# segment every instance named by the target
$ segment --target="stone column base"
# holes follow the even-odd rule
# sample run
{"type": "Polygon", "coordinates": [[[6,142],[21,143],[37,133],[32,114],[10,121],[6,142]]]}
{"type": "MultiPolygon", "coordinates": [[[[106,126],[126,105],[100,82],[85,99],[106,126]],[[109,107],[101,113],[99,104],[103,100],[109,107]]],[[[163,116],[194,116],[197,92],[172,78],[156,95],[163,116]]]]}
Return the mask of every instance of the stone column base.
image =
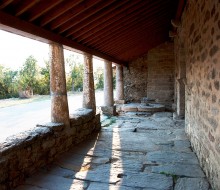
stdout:
{"type": "Polygon", "coordinates": [[[104,115],[115,116],[116,114],[116,106],[102,106],[101,108],[102,112],[104,115]]]}
{"type": "Polygon", "coordinates": [[[115,104],[125,104],[127,102],[124,100],[115,100],[115,104]]]}
{"type": "Polygon", "coordinates": [[[176,120],[184,120],[185,119],[184,115],[178,115],[175,111],[173,114],[173,119],[176,120]]]}

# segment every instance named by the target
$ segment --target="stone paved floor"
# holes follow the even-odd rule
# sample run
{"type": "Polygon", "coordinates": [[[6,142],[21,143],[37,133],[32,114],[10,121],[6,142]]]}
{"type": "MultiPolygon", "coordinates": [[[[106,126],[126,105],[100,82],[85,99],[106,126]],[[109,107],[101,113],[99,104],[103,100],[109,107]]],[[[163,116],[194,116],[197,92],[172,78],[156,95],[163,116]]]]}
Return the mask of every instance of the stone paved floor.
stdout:
{"type": "Polygon", "coordinates": [[[127,113],[121,116],[112,118],[104,121],[102,131],[87,141],[79,145],[63,155],[53,164],[42,169],[32,177],[27,179],[25,185],[16,188],[16,190],[79,190],[83,189],[90,190],[175,190],[209,190],[209,185],[204,174],[200,167],[196,156],[192,151],[190,144],[184,131],[184,125],[183,121],[173,121],[171,113],[165,112],[157,113],[152,116],[143,115],[138,117],[136,113],[127,113]]]}

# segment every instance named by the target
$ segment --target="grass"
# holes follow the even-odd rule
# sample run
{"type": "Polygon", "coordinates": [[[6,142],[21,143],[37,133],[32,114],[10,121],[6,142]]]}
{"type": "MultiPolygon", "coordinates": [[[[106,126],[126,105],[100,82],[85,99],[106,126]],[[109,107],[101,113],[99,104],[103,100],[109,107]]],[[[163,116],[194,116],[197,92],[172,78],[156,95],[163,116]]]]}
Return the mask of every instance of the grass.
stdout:
{"type": "Polygon", "coordinates": [[[171,176],[173,179],[174,183],[176,183],[179,177],[178,175],[177,177],[177,175],[165,172],[160,172],[160,174],[163,174],[167,176],[171,176]]]}
{"type": "Polygon", "coordinates": [[[51,98],[50,97],[49,95],[36,95],[31,98],[24,99],[16,98],[4,99],[0,100],[0,108],[8,107],[17,105],[29,103],[34,102],[46,100],[51,98]]]}

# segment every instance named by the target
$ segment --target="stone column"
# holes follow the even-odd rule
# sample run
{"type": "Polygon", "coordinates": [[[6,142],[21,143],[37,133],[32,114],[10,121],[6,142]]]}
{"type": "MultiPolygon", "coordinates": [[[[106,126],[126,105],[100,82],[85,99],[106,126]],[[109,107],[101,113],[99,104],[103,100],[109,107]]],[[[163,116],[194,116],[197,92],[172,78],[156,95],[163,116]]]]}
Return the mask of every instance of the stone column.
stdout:
{"type": "Polygon", "coordinates": [[[177,38],[175,42],[176,47],[175,50],[176,50],[175,55],[176,53],[176,69],[175,67],[176,73],[176,112],[174,115],[174,119],[183,119],[185,116],[185,94],[186,76],[186,70],[185,53],[185,49],[184,47],[179,45],[180,44],[180,40],[179,42],[177,38]]]}
{"type": "Polygon", "coordinates": [[[114,106],[113,91],[113,80],[112,67],[112,63],[109,61],[105,60],[104,63],[104,106],[102,108],[103,114],[110,115],[116,115],[116,107],[114,106]]]}
{"type": "Polygon", "coordinates": [[[61,44],[53,43],[52,42],[49,46],[50,52],[50,81],[51,101],[51,121],[54,122],[64,123],[67,126],[71,125],[70,124],[69,117],[69,113],[67,97],[66,85],[65,70],[64,62],[63,47],[61,44]]]}
{"type": "Polygon", "coordinates": [[[123,74],[123,66],[119,65],[117,65],[116,68],[116,101],[114,101],[118,104],[123,104],[125,103],[124,96],[124,89],[123,74]]]}
{"type": "Polygon", "coordinates": [[[96,114],[96,107],[95,94],[94,83],[93,72],[93,68],[92,55],[90,54],[84,53],[84,71],[83,88],[83,108],[92,109],[96,114]]]}

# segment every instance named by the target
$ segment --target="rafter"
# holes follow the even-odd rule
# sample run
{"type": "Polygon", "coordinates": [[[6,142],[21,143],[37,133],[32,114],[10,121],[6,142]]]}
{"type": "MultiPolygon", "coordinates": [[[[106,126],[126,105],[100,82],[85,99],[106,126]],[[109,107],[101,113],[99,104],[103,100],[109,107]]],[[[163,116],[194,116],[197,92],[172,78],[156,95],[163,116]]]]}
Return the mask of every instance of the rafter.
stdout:
{"type": "Polygon", "coordinates": [[[62,44],[68,48],[71,49],[75,49],[79,51],[88,53],[96,56],[122,65],[126,65],[126,62],[116,59],[108,55],[82,45],[56,34],[36,26],[30,23],[21,20],[17,18],[7,14],[0,11],[0,19],[1,17],[0,24],[0,28],[7,31],[20,35],[24,36],[40,41],[47,43],[50,43],[51,41],[62,44]]]}

